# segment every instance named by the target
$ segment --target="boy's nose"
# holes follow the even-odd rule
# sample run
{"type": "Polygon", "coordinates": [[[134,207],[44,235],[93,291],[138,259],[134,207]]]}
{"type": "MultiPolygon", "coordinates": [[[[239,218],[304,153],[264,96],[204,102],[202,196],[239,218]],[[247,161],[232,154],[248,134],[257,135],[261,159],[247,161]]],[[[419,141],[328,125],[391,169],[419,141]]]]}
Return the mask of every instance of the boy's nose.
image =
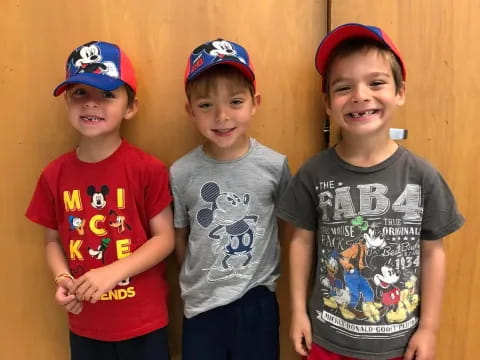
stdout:
{"type": "Polygon", "coordinates": [[[90,98],[92,99],[88,99],[84,102],[83,106],[86,108],[98,107],[98,102],[94,99],[90,98]]]}
{"type": "Polygon", "coordinates": [[[370,100],[369,89],[364,86],[360,85],[355,87],[354,86],[352,93],[352,102],[356,103],[368,101],[370,100]]]}
{"type": "Polygon", "coordinates": [[[228,114],[226,110],[222,107],[219,107],[216,116],[216,120],[219,121],[226,121],[230,119],[228,114]]]}

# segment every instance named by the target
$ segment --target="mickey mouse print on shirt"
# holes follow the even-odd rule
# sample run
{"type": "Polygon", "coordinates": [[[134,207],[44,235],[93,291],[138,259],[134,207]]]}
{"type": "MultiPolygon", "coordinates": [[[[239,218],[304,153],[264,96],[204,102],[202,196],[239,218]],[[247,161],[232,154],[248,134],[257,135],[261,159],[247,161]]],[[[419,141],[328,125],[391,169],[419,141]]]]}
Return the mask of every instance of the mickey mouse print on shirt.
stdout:
{"type": "MultiPolygon", "coordinates": [[[[75,274],[80,275],[92,268],[107,264],[130,255],[133,250],[131,237],[133,228],[126,214],[125,189],[121,187],[113,188],[105,184],[87,185],[84,189],[63,190],[63,197],[69,230],[69,238],[68,259],[73,265],[73,269],[81,268],[80,273],[72,270],[75,274]]],[[[130,277],[119,283],[117,287],[102,296],[99,300],[121,300],[134,297],[136,293],[135,288],[130,282],[130,277]]]]}
{"type": "Polygon", "coordinates": [[[247,274],[248,270],[254,263],[253,256],[256,236],[263,236],[263,229],[257,228],[258,216],[250,214],[250,195],[245,193],[242,197],[235,193],[226,191],[222,192],[217,184],[213,182],[206,182],[201,189],[201,197],[203,201],[209,203],[209,207],[204,207],[197,212],[196,220],[202,227],[209,230],[208,237],[212,242],[211,247],[213,253],[217,255],[215,262],[209,270],[208,281],[213,281],[235,277],[242,278],[248,278],[252,276],[247,274]]]}

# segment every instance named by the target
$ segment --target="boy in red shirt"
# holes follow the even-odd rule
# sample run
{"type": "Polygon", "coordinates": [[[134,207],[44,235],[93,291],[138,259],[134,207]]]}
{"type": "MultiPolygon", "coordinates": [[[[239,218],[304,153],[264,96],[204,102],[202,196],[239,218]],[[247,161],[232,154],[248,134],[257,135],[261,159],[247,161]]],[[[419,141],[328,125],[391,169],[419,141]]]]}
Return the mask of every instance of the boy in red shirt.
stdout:
{"type": "Polygon", "coordinates": [[[136,359],[147,360],[169,359],[166,330],[168,319],[166,294],[167,286],[163,261],[174,248],[173,222],[167,170],[159,160],[126,142],[120,135],[121,122],[134,117],[138,107],[134,69],[126,55],[117,45],[95,40],[80,46],[71,53],[66,63],[66,79],[53,91],[56,97],[64,92],[69,122],[79,134],[78,148],[55,159],[43,170],[26,214],[29,219],[43,226],[45,230],[47,262],[54,275],[57,287],[55,301],[69,311],[71,359],[76,360],[136,359]]]}

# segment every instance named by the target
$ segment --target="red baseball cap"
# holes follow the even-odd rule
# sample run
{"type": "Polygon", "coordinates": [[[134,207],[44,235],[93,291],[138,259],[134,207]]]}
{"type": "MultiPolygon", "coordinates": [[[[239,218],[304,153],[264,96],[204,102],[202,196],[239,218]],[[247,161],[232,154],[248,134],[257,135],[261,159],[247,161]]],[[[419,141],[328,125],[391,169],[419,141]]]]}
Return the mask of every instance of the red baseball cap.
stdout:
{"type": "Polygon", "coordinates": [[[406,80],[406,69],[400,53],[398,49],[387,34],[384,31],[377,27],[364,25],[357,23],[347,23],[336,28],[326,35],[318,47],[315,58],[315,65],[317,70],[321,75],[323,79],[322,84],[323,91],[325,91],[326,71],[326,66],[332,52],[340,43],[348,39],[355,38],[367,38],[375,40],[384,45],[390,50],[391,50],[398,60],[401,67],[403,80],[406,80]]]}

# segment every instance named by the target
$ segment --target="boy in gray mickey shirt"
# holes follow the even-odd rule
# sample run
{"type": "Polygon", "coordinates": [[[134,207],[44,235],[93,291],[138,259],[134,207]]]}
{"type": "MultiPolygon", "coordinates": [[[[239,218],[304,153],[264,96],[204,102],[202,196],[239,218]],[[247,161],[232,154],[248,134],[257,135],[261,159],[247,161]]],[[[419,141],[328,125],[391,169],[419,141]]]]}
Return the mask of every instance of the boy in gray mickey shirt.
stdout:
{"type": "Polygon", "coordinates": [[[280,251],[277,232],[276,205],[291,176],[286,157],[264,146],[247,134],[248,126],[260,103],[260,96],[255,89],[255,77],[248,54],[241,45],[218,38],[194,49],[188,60],[185,82],[187,98],[186,110],[205,139],[204,143],[175,162],[170,169],[171,184],[174,197],[174,210],[176,234],[176,254],[181,265],[180,281],[182,296],[185,304],[182,346],[183,360],[279,359],[278,318],[278,304],[274,293],[279,271],[280,251]]]}

